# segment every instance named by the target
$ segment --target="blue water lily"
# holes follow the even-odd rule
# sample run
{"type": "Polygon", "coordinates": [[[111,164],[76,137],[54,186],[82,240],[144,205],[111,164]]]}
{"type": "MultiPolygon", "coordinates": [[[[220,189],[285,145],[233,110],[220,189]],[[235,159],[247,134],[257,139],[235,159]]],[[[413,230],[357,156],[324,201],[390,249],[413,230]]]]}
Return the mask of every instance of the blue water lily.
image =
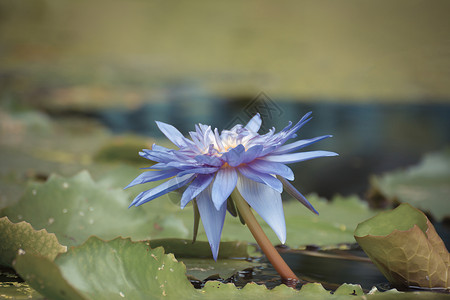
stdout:
{"type": "Polygon", "coordinates": [[[156,163],[147,169],[151,170],[143,173],[133,180],[126,188],[139,184],[166,179],[164,183],[139,194],[129,206],[138,206],[174,190],[187,186],[182,195],[181,204],[182,209],[194,198],[215,260],[217,259],[221,235],[227,208],[227,200],[235,188],[249,205],[264,219],[277,235],[282,244],[286,241],[286,229],[281,194],[283,188],[316,214],[317,212],[301,193],[287,180],[294,181],[294,174],[286,164],[303,161],[319,157],[336,156],[334,152],[322,151],[294,152],[332,135],[326,135],[285,144],[289,140],[297,136],[296,132],[311,119],[309,112],[295,125],[291,122],[277,134],[273,128],[263,135],[258,134],[262,121],[260,115],[256,114],[245,126],[239,124],[228,130],[219,131],[203,124],[195,125],[195,131],[189,133],[191,139],[184,137],[174,126],[161,122],[156,122],[159,128],[167,138],[177,146],[177,150],[167,148],[154,144],[151,150],[145,149],[138,154],[156,163]]]}

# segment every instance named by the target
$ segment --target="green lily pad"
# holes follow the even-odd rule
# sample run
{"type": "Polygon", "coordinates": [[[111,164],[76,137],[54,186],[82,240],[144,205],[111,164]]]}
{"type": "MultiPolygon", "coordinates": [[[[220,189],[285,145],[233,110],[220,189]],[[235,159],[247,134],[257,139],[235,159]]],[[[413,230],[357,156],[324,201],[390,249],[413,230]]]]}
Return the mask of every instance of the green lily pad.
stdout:
{"type": "Polygon", "coordinates": [[[187,275],[192,279],[202,281],[208,278],[218,278],[227,279],[237,272],[243,270],[257,267],[263,264],[245,260],[250,257],[247,251],[249,247],[246,242],[221,242],[220,247],[219,261],[213,261],[209,243],[204,241],[197,241],[192,244],[192,240],[176,239],[160,239],[148,241],[152,248],[163,247],[166,253],[173,253],[177,259],[181,261],[186,265],[187,271],[187,275]]]}
{"type": "Polygon", "coordinates": [[[403,204],[391,211],[384,212],[358,225],[355,231],[355,238],[362,248],[389,281],[395,286],[403,288],[413,286],[428,288],[441,288],[446,289],[450,288],[450,255],[443,242],[437,234],[433,226],[423,213],[408,204],[403,204]]]}
{"type": "MultiPolygon", "coordinates": [[[[120,183],[125,174],[132,175],[132,167],[118,166],[115,170],[104,176],[98,183],[94,182],[86,171],[70,178],[51,176],[45,184],[33,183],[29,184],[21,200],[16,204],[1,211],[2,215],[7,216],[14,222],[25,220],[37,229],[45,228],[50,232],[54,232],[63,245],[78,245],[94,234],[105,239],[111,239],[118,236],[131,237],[136,240],[171,238],[191,238],[193,233],[193,212],[190,205],[182,211],[174,202],[180,197],[175,193],[165,195],[139,207],[128,208],[131,198],[139,192],[156,185],[158,183],[146,184],[126,191],[110,188],[120,183]]],[[[358,222],[373,216],[374,212],[370,211],[366,205],[356,197],[336,197],[330,202],[310,194],[308,198],[320,212],[320,216],[311,213],[296,201],[286,201],[284,206],[287,228],[287,244],[293,248],[299,248],[311,244],[323,246],[354,242],[353,231],[358,222]]],[[[249,231],[237,218],[227,215],[222,236],[222,241],[248,241],[253,243],[254,239],[249,231]]],[[[271,241],[276,245],[280,242],[267,224],[258,215],[257,218],[271,241]]],[[[206,235],[201,225],[198,235],[198,241],[207,241],[206,235]]]]}
{"type": "Polygon", "coordinates": [[[198,293],[188,281],[185,274],[185,266],[177,261],[172,254],[164,254],[163,248],[152,249],[144,242],[132,242],[128,239],[119,238],[108,242],[93,237],[81,246],[69,249],[67,253],[58,256],[54,262],[42,257],[26,253],[17,257],[15,268],[23,278],[27,280],[33,288],[51,299],[150,299],[164,296],[188,299],[198,293]]]}
{"type": "Polygon", "coordinates": [[[436,153],[427,154],[418,165],[405,170],[396,171],[380,176],[372,177],[371,182],[373,195],[381,195],[391,201],[403,203],[406,202],[426,212],[428,212],[439,221],[445,218],[450,218],[450,201],[448,201],[448,195],[450,195],[450,147],[444,151],[436,153]]]}
{"type": "MultiPolygon", "coordinates": [[[[84,171],[70,178],[66,178],[54,175],[50,177],[46,183],[30,183],[27,188],[22,199],[15,205],[4,209],[1,214],[7,216],[14,222],[25,220],[38,230],[44,228],[49,232],[55,233],[61,244],[69,246],[80,244],[92,235],[97,235],[108,240],[118,236],[132,237],[136,239],[146,239],[151,237],[152,228],[155,218],[156,212],[149,216],[144,210],[128,210],[129,201],[126,193],[122,190],[108,189],[101,185],[95,183],[91,178],[88,172],[84,171]]],[[[176,226],[171,227],[171,234],[178,235],[184,231],[176,226]]]]}
{"type": "Polygon", "coordinates": [[[97,161],[110,163],[113,162],[126,162],[134,164],[143,164],[148,165],[148,160],[137,155],[140,149],[150,148],[151,144],[156,141],[151,141],[142,137],[127,135],[125,136],[115,137],[105,142],[102,146],[94,156],[94,160],[97,161]]]}
{"type": "Polygon", "coordinates": [[[377,299],[385,300],[390,299],[439,299],[440,295],[435,293],[400,293],[396,292],[380,293],[372,295],[361,295],[361,291],[354,285],[344,285],[333,294],[324,289],[322,285],[315,283],[305,284],[300,291],[281,285],[269,291],[265,286],[251,283],[240,289],[236,288],[233,284],[225,284],[213,281],[208,281],[203,289],[197,291],[188,281],[184,264],[177,261],[172,254],[165,254],[162,247],[151,249],[146,242],[133,242],[129,239],[118,238],[107,242],[92,236],[84,245],[70,248],[66,253],[61,254],[53,261],[35,254],[26,252],[17,256],[14,266],[18,272],[31,286],[48,299],[68,299],[72,300],[105,299],[259,299],[377,299]],[[348,292],[353,293],[353,289],[358,296],[349,296],[348,292]]]}
{"type": "Polygon", "coordinates": [[[34,230],[30,224],[25,222],[13,223],[6,217],[0,218],[0,265],[7,266],[12,266],[13,261],[16,256],[18,251],[27,251],[37,253],[52,260],[55,258],[58,253],[66,252],[66,247],[59,244],[58,240],[54,233],[49,233],[44,229],[38,231],[34,230]]]}
{"type": "MultiPolygon", "coordinates": [[[[368,209],[368,206],[357,197],[345,197],[335,196],[332,201],[328,201],[315,195],[310,195],[307,197],[311,204],[320,212],[319,216],[312,213],[297,201],[292,199],[284,202],[284,208],[287,230],[287,239],[286,244],[290,247],[295,249],[302,248],[306,245],[333,246],[342,243],[354,243],[353,232],[358,223],[374,215],[376,213],[368,209]]],[[[254,238],[246,227],[242,225],[238,219],[227,215],[222,236],[222,240],[241,240],[254,242],[254,238]]],[[[280,244],[279,240],[268,225],[255,213],[256,217],[266,234],[273,244],[280,244]]],[[[199,238],[202,239],[204,233],[199,233],[199,238]]]]}
{"type": "MultiPolygon", "coordinates": [[[[209,243],[205,241],[197,241],[193,244],[192,240],[178,239],[156,239],[150,241],[150,247],[155,248],[160,246],[164,247],[165,251],[169,253],[173,253],[177,258],[212,258],[212,255],[209,243]]],[[[248,242],[220,242],[220,249],[219,258],[249,258],[248,251],[248,242]]]]}
{"type": "Polygon", "coordinates": [[[251,269],[260,266],[262,264],[240,259],[221,259],[214,261],[210,259],[188,258],[179,258],[186,266],[186,271],[189,278],[192,279],[202,281],[206,279],[216,279],[218,278],[227,279],[238,272],[247,269],[251,269]]]}
{"type": "Polygon", "coordinates": [[[350,295],[354,296],[359,295],[364,295],[364,293],[360,285],[354,284],[343,284],[333,293],[336,295],[350,295]]]}

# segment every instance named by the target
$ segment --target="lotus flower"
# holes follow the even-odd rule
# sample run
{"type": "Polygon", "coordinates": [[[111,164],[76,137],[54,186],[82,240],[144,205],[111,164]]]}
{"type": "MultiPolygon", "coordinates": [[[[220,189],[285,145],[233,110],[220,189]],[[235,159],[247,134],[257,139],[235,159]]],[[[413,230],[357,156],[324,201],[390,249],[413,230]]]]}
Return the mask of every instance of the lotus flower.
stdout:
{"type": "Polygon", "coordinates": [[[284,188],[294,197],[315,213],[317,212],[301,193],[288,182],[294,180],[294,174],[286,164],[298,162],[320,157],[337,156],[334,152],[322,151],[294,152],[332,135],[326,135],[285,144],[289,140],[297,136],[296,132],[311,119],[309,112],[295,126],[291,122],[277,134],[273,128],[263,135],[258,134],[262,121],[260,115],[256,114],[245,126],[239,124],[228,130],[219,131],[207,125],[199,124],[195,126],[195,131],[189,133],[191,139],[184,137],[174,126],[156,121],[158,127],[169,140],[177,146],[177,150],[167,148],[154,144],[151,150],[145,149],[138,154],[157,163],[149,167],[150,171],[146,171],[133,180],[126,188],[139,184],[166,179],[168,180],[157,186],[138,195],[130,206],[138,206],[174,190],[187,186],[182,195],[181,204],[182,210],[194,197],[215,261],[218,255],[221,234],[227,209],[227,200],[235,188],[245,200],[269,225],[284,245],[286,238],[286,229],[281,194],[284,188]]]}

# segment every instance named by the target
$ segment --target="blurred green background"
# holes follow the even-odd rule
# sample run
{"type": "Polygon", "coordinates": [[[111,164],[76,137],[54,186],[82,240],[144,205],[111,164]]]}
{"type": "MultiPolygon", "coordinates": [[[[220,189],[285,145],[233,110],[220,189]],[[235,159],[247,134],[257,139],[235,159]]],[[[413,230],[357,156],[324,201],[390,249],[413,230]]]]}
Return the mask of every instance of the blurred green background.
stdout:
{"type": "MultiPolygon", "coordinates": [[[[304,192],[316,191],[323,195],[365,193],[369,176],[416,163],[426,153],[442,149],[450,143],[450,40],[448,36],[450,3],[446,1],[356,1],[352,0],[332,1],[100,1],[35,0],[29,1],[0,0],[0,92],[1,144],[4,149],[40,147],[45,150],[39,158],[55,159],[53,151],[91,153],[100,147],[102,139],[92,138],[84,144],[74,138],[61,139],[54,130],[44,139],[30,138],[29,130],[54,126],[46,123],[83,124],[77,133],[90,133],[94,128],[104,128],[110,134],[130,133],[159,138],[154,119],[175,124],[184,133],[192,130],[195,123],[201,122],[222,128],[239,121],[244,122],[253,111],[260,111],[265,120],[264,129],[274,126],[279,130],[290,120],[295,121],[311,109],[315,118],[302,132],[300,138],[333,133],[334,138],[321,143],[317,148],[339,152],[340,158],[302,163],[296,169],[299,187],[304,192]],[[67,140],[78,141],[73,147],[67,140]]],[[[5,171],[6,159],[4,155],[1,164],[5,171]]]]}

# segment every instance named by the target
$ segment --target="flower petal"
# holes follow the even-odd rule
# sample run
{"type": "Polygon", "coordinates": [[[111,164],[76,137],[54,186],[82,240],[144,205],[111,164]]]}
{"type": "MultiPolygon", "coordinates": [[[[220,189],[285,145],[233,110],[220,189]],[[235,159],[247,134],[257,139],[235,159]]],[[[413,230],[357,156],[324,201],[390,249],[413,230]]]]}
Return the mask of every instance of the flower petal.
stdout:
{"type": "Polygon", "coordinates": [[[319,214],[317,211],[305,197],[290,183],[286,180],[284,178],[280,177],[277,176],[277,177],[282,183],[286,190],[290,195],[296,199],[314,213],[318,215],[319,214]]]}
{"type": "Polygon", "coordinates": [[[262,122],[262,120],[259,113],[257,113],[247,124],[245,127],[245,129],[246,129],[253,132],[258,132],[261,126],[262,122]]]}
{"type": "Polygon", "coordinates": [[[201,167],[199,168],[194,168],[183,171],[178,174],[178,176],[182,176],[188,174],[196,173],[197,174],[208,174],[216,172],[218,169],[218,167],[201,167]]]}
{"type": "Polygon", "coordinates": [[[174,176],[178,174],[179,170],[173,169],[172,170],[156,171],[147,171],[141,174],[137,177],[129,184],[123,189],[126,189],[135,185],[164,179],[174,176]]]}
{"type": "Polygon", "coordinates": [[[210,245],[214,260],[217,260],[220,242],[221,235],[223,227],[226,211],[226,203],[224,203],[217,209],[212,201],[211,196],[211,185],[200,193],[196,199],[202,222],[210,245]]]}
{"type": "Polygon", "coordinates": [[[273,174],[281,176],[289,180],[294,180],[294,174],[292,170],[287,166],[281,163],[262,160],[256,160],[248,164],[248,167],[252,168],[252,169],[257,171],[263,173],[273,174]]]}
{"type": "Polygon", "coordinates": [[[273,155],[269,155],[262,158],[261,159],[263,160],[275,162],[287,163],[291,163],[303,161],[320,157],[335,156],[339,155],[338,154],[333,152],[326,151],[322,151],[318,150],[320,151],[312,151],[296,153],[289,154],[273,155]]]}
{"type": "Polygon", "coordinates": [[[229,149],[228,152],[227,152],[222,155],[222,159],[224,159],[230,166],[235,167],[242,163],[243,159],[244,159],[245,147],[241,144],[240,144],[234,148],[229,149]]]}
{"type": "Polygon", "coordinates": [[[273,189],[264,184],[258,183],[245,177],[240,174],[237,184],[238,191],[251,207],[261,216],[277,235],[283,245],[286,239],[286,228],[282,203],[281,198],[281,194],[273,189]]]}
{"type": "Polygon", "coordinates": [[[167,181],[156,187],[141,193],[133,200],[129,207],[133,206],[138,206],[154,199],[167,193],[175,190],[188,183],[196,174],[189,174],[179,177],[175,177],[167,181]]]}
{"type": "Polygon", "coordinates": [[[298,150],[319,141],[329,137],[332,137],[332,135],[323,135],[325,136],[321,136],[309,139],[301,140],[294,142],[290,144],[284,145],[280,147],[276,150],[272,152],[272,154],[277,155],[287,153],[298,150]]]}
{"type": "Polygon", "coordinates": [[[263,173],[253,170],[248,167],[244,166],[238,168],[239,172],[246,177],[257,182],[265,184],[269,186],[275,190],[280,193],[283,191],[283,186],[281,182],[278,179],[273,176],[269,174],[263,173]]]}
{"type": "Polygon", "coordinates": [[[207,165],[214,166],[218,166],[218,167],[223,165],[223,163],[219,158],[215,156],[203,155],[197,155],[195,158],[196,161],[202,164],[207,165]]]}
{"type": "Polygon", "coordinates": [[[163,123],[165,122],[156,121],[156,123],[158,127],[165,136],[177,146],[180,148],[185,147],[189,145],[193,145],[194,143],[186,138],[173,126],[169,124],[163,123]]]}
{"type": "Polygon", "coordinates": [[[249,149],[245,151],[242,163],[247,163],[252,161],[256,158],[260,156],[263,150],[263,146],[261,145],[256,145],[249,148],[249,149]]]}
{"type": "Polygon", "coordinates": [[[207,187],[212,181],[215,175],[211,174],[201,174],[197,176],[187,188],[184,192],[181,199],[181,208],[183,209],[187,204],[188,203],[207,187]]]}
{"type": "Polygon", "coordinates": [[[236,186],[238,176],[236,170],[230,167],[222,167],[217,173],[216,177],[212,186],[212,200],[217,210],[219,210],[230,195],[236,186]]]}

